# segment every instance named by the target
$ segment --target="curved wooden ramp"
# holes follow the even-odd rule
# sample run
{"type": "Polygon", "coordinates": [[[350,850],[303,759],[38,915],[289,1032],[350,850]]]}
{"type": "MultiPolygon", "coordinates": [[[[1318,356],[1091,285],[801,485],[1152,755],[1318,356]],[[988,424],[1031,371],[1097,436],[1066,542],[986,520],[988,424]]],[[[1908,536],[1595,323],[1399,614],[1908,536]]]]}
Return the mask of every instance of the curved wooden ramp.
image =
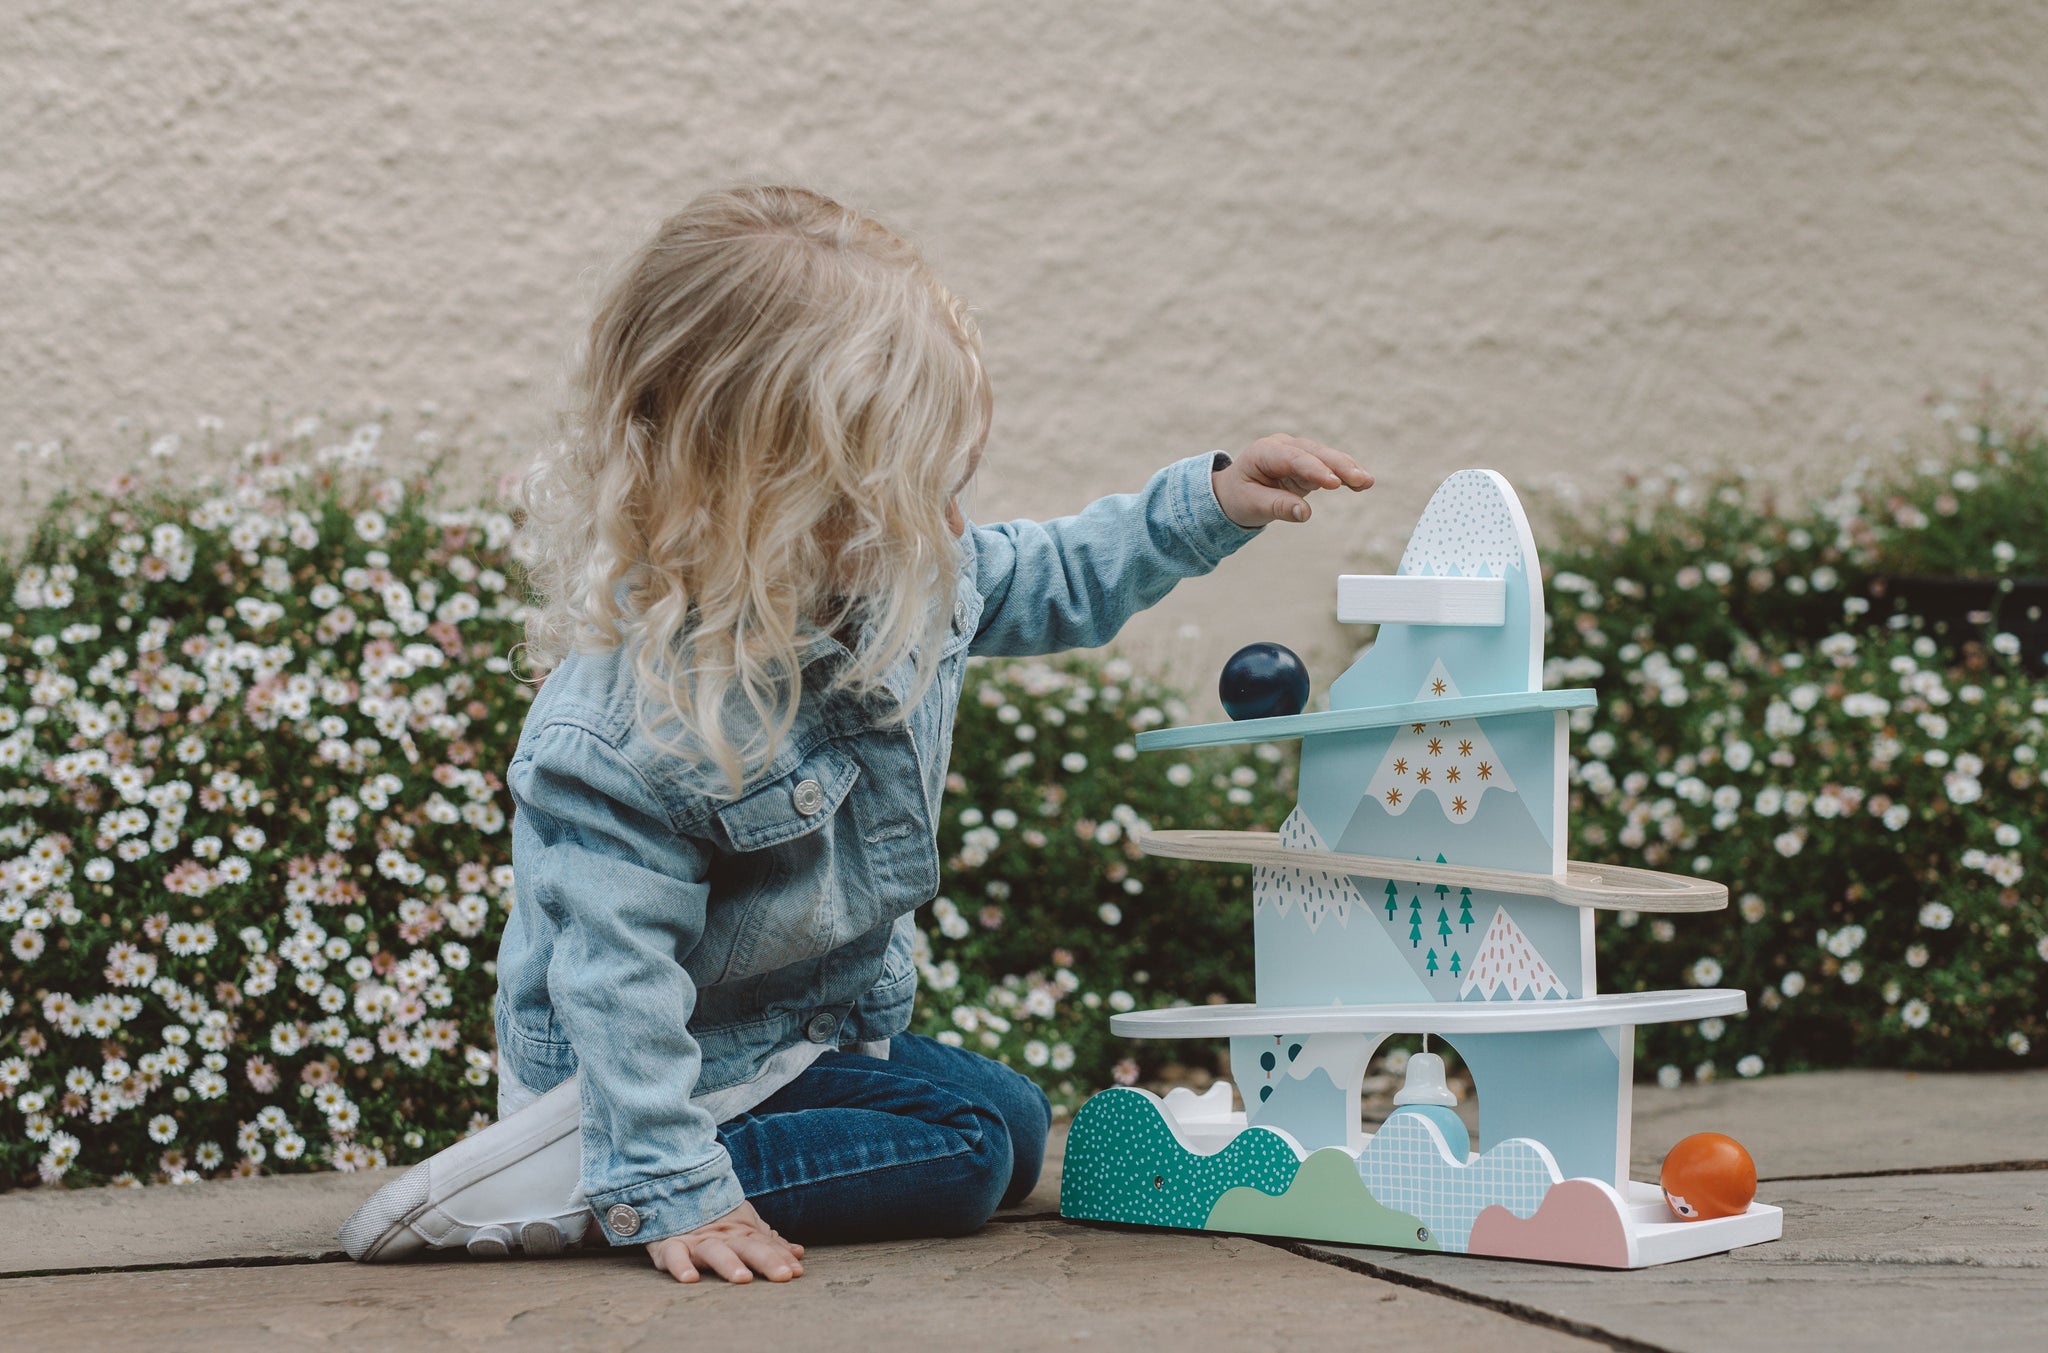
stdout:
{"type": "Polygon", "coordinates": [[[1141,832],[1134,837],[1144,853],[1167,858],[1299,868],[1328,873],[1465,887],[1547,899],[1580,908],[1673,913],[1714,911],[1727,907],[1728,891],[1724,884],[1685,876],[1612,865],[1568,862],[1564,874],[1535,874],[1283,846],[1278,833],[1183,830],[1141,832]]]}
{"type": "Polygon", "coordinates": [[[1112,1015],[1111,1032],[1123,1037],[1178,1039],[1256,1035],[1371,1034],[1435,1034],[1453,1038],[1460,1034],[1541,1032],[1694,1021],[1712,1016],[1740,1015],[1746,1008],[1746,993],[1740,989],[1708,988],[1610,994],[1573,999],[1456,1001],[1350,1006],[1339,1005],[1286,1007],[1243,1004],[1174,1007],[1112,1015]]]}

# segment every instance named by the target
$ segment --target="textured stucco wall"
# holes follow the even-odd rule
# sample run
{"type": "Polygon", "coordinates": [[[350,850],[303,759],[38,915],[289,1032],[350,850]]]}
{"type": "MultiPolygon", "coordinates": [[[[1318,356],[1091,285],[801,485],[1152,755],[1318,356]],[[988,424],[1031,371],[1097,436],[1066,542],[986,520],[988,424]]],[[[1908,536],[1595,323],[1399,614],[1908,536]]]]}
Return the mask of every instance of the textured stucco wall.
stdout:
{"type": "Polygon", "coordinates": [[[1622,468],[1725,457],[1775,473],[1922,428],[1924,395],[1989,379],[2031,393],[2048,370],[2048,20],[2039,4],[1774,1],[1689,5],[1557,0],[1496,4],[905,3],[547,4],[534,0],[5,1],[0,16],[0,440],[70,438],[81,462],[115,455],[114,416],[169,430],[211,412],[247,429],[262,413],[437,403],[468,420],[477,478],[514,468],[545,429],[591,296],[593,272],[694,191],[733,174],[790,176],[847,196],[915,233],[981,314],[1000,400],[994,449],[972,507],[980,518],[1065,511],[1171,457],[1286,427],[1350,449],[1383,477],[1381,489],[1253,549],[1134,626],[1129,645],[1206,675],[1237,642],[1274,636],[1313,652],[1322,679],[1339,663],[1332,576],[1396,542],[1442,471],[1485,463],[1532,487],[1564,474],[1591,488],[1622,468]]]}

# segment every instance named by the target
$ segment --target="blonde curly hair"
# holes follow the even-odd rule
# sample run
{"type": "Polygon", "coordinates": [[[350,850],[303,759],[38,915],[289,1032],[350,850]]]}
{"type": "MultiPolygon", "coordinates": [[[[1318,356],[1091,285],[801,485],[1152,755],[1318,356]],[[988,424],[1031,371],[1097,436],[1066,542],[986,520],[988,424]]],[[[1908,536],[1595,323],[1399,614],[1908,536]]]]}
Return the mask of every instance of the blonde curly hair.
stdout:
{"type": "Polygon", "coordinates": [[[969,476],[988,431],[993,402],[967,307],[935,278],[913,245],[874,219],[801,187],[741,185],[703,194],[666,221],[612,278],[589,331],[564,436],[538,457],[522,483],[525,546],[539,603],[528,621],[528,661],[545,671],[572,651],[626,647],[641,694],[642,723],[662,748],[716,768],[736,795],[794,724],[806,650],[820,632],[851,638],[852,657],[833,672],[830,689],[874,694],[891,668],[914,655],[914,679],[893,714],[904,718],[934,678],[957,575],[947,505],[969,476]]]}

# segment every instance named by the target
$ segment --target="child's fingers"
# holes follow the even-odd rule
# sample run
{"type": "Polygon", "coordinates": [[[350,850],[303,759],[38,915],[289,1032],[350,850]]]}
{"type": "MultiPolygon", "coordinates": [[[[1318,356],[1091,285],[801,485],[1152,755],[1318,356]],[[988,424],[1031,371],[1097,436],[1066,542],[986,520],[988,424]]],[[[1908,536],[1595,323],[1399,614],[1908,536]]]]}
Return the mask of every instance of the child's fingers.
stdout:
{"type": "Polygon", "coordinates": [[[774,1282],[786,1282],[802,1275],[802,1265],[791,1252],[791,1247],[778,1237],[760,1236],[745,1236],[732,1242],[736,1251],[754,1271],[774,1282]]]}
{"type": "Polygon", "coordinates": [[[1276,434],[1262,439],[1251,447],[1247,466],[1261,478],[1270,481],[1283,481],[1303,493],[1346,486],[1358,491],[1371,486],[1374,478],[1347,455],[1309,439],[1283,434],[1276,434]]]}
{"type": "Polygon", "coordinates": [[[752,1281],[753,1271],[726,1240],[715,1237],[705,1237],[695,1241],[691,1248],[696,1262],[716,1273],[730,1283],[744,1284],[752,1281]]]}
{"type": "Polygon", "coordinates": [[[1297,469],[1297,476],[1322,487],[1333,489],[1343,485],[1356,491],[1371,487],[1373,476],[1366,471],[1349,455],[1306,438],[1288,437],[1287,441],[1295,455],[1297,469]]]}
{"type": "Polygon", "coordinates": [[[1263,514],[1265,521],[1305,522],[1311,514],[1310,506],[1300,495],[1286,488],[1257,485],[1247,485],[1245,493],[1254,509],[1263,514]]]}
{"type": "Polygon", "coordinates": [[[1338,475],[1317,456],[1296,439],[1290,438],[1269,443],[1253,465],[1261,478],[1273,483],[1283,483],[1299,492],[1337,488],[1342,483],[1338,475]]]}
{"type": "Polygon", "coordinates": [[[681,1244],[667,1244],[657,1243],[647,1247],[654,1266],[659,1270],[669,1273],[679,1282],[690,1283],[698,1282],[700,1275],[690,1261],[688,1246],[681,1244]]]}
{"type": "Polygon", "coordinates": [[[1367,471],[1352,457],[1344,453],[1314,442],[1306,442],[1307,449],[1335,473],[1343,484],[1355,491],[1361,491],[1371,487],[1375,481],[1373,475],[1367,471]]]}

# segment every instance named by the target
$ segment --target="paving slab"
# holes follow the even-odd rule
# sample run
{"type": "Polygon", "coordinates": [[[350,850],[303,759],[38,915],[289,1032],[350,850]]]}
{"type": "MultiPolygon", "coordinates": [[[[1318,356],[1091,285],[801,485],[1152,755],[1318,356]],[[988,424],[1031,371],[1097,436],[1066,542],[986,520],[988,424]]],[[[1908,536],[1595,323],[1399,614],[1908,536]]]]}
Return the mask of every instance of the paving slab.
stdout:
{"type": "Polygon", "coordinates": [[[373,1266],[337,1263],[17,1278],[0,1281],[9,1347],[149,1353],[201,1347],[212,1353],[381,1348],[635,1350],[801,1348],[808,1352],[966,1346],[981,1350],[1095,1347],[1118,1349],[1349,1348],[1369,1339],[1439,1349],[1593,1350],[1600,1345],[1486,1309],[1377,1280],[1240,1237],[1114,1230],[1043,1220],[999,1224],[961,1239],[817,1248],[804,1277],[788,1285],[676,1284],[635,1255],[373,1266]]]}
{"type": "Polygon", "coordinates": [[[2029,1162],[2048,1169],[2048,1070],[1999,1073],[1922,1073],[1891,1071],[1837,1071],[1772,1076],[1667,1089],[1638,1086],[1634,1098],[1632,1162],[1636,1178],[1654,1181],[1664,1155],[1680,1138],[1698,1131],[1721,1131],[1746,1144],[1765,1179],[2029,1162]]]}
{"type": "Polygon", "coordinates": [[[1628,1274],[1314,1245],[1293,1253],[1246,1238],[1094,1228],[1056,1220],[1063,1124],[1034,1195],[975,1238],[817,1250],[810,1275],[790,1288],[672,1287],[636,1252],[493,1264],[458,1261],[370,1268],[334,1261],[339,1221],[397,1171],[319,1175],[143,1190],[28,1190],[0,1196],[0,1278],[10,1347],[60,1335],[96,1348],[296,1348],[455,1345],[633,1348],[706,1335],[830,1349],[969,1335],[988,1348],[1119,1342],[1132,1346],[1286,1346],[1407,1336],[1450,1347],[1585,1347],[1574,1332],[1615,1347],[1705,1351],[1762,1347],[2039,1348],[2048,1299],[2048,1071],[1969,1075],[1839,1071],[1637,1092],[1636,1174],[1650,1179],[1669,1144],[1692,1130],[1723,1130],[1748,1143],[1763,1169],[1765,1199],[1785,1207],[1786,1240],[1725,1255],[1628,1274]]]}
{"type": "MultiPolygon", "coordinates": [[[[141,1188],[26,1189],[0,1195],[0,1275],[236,1263],[274,1263],[340,1257],[337,1234],[342,1221],[373,1192],[405,1171],[396,1168],[347,1174],[329,1173],[141,1188]]],[[[1005,1219],[1056,1216],[1067,1124],[1056,1124],[1049,1140],[1045,1167],[1033,1194],[999,1215],[1005,1219]]]]}
{"type": "Polygon", "coordinates": [[[1422,1282],[1431,1290],[1454,1292],[1674,1353],[1744,1353],[1761,1348],[1892,1350],[1920,1353],[1927,1349],[2040,1350],[2048,1341],[2048,1170],[1780,1182],[1761,1191],[1784,1209],[1785,1239],[1702,1259],[1627,1273],[1334,1246],[1301,1247],[1357,1265],[1363,1273],[1422,1282]]]}

